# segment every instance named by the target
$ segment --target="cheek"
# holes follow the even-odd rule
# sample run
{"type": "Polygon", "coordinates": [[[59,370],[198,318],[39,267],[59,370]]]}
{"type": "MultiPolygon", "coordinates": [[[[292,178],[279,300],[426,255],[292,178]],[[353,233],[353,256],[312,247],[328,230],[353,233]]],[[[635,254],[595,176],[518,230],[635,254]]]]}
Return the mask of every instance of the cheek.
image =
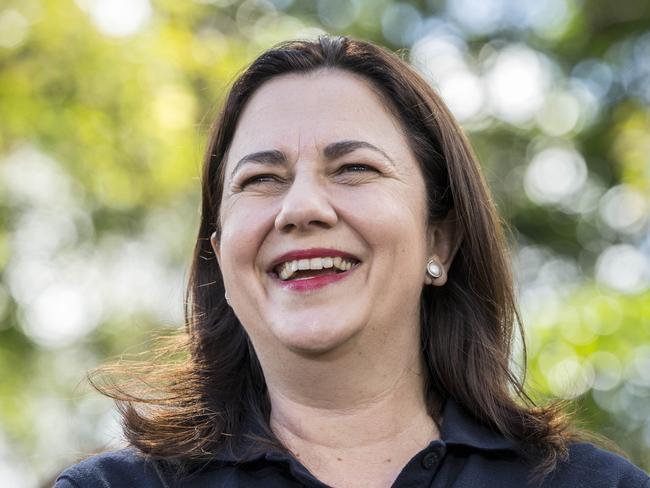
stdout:
{"type": "Polygon", "coordinates": [[[378,277],[375,281],[381,284],[381,294],[393,297],[388,302],[401,296],[399,292],[422,285],[427,255],[426,220],[425,206],[423,202],[400,191],[388,189],[375,190],[371,194],[349,199],[350,206],[346,206],[352,227],[367,244],[373,256],[374,264],[370,271],[378,277]],[[387,275],[392,285],[386,286],[387,275]]]}
{"type": "Polygon", "coordinates": [[[221,217],[222,232],[221,237],[221,250],[222,270],[231,275],[241,272],[254,266],[262,241],[274,224],[272,205],[253,204],[255,203],[239,201],[230,205],[221,217]]]}
{"type": "Polygon", "coordinates": [[[426,211],[424,203],[424,197],[415,199],[416,189],[409,193],[401,188],[385,188],[370,187],[343,195],[339,201],[344,203],[339,207],[341,214],[346,215],[348,220],[355,222],[353,227],[359,230],[362,238],[372,245],[381,246],[387,246],[391,245],[401,252],[412,252],[417,240],[424,240],[426,229],[426,211]]]}

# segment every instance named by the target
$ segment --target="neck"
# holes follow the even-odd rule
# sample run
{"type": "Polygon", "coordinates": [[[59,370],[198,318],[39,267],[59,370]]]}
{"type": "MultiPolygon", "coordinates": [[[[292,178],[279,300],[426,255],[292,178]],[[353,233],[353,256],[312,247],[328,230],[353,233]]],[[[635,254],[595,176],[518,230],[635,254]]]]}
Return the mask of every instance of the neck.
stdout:
{"type": "Polygon", "coordinates": [[[330,389],[331,394],[326,394],[327,382],[320,379],[321,387],[316,395],[304,396],[294,391],[284,391],[268,388],[272,406],[271,426],[282,441],[290,448],[295,444],[316,446],[334,449],[361,449],[395,441],[402,434],[410,436],[414,428],[417,432],[418,445],[426,446],[437,433],[433,419],[430,418],[424,396],[423,378],[420,372],[408,369],[393,378],[383,378],[387,381],[382,385],[371,385],[350,381],[344,386],[339,375],[336,387],[330,389]]]}
{"type": "Polygon", "coordinates": [[[314,474],[322,480],[334,486],[382,486],[391,483],[410,458],[439,436],[435,423],[429,415],[424,392],[424,377],[421,358],[411,351],[419,351],[419,339],[416,334],[399,344],[392,343],[383,350],[373,349],[374,354],[366,355],[353,345],[326,358],[308,358],[297,355],[278,368],[264,368],[272,407],[271,427],[280,440],[314,474]],[[363,473],[363,484],[354,474],[363,473]],[[373,478],[375,483],[367,484],[373,478]]]}

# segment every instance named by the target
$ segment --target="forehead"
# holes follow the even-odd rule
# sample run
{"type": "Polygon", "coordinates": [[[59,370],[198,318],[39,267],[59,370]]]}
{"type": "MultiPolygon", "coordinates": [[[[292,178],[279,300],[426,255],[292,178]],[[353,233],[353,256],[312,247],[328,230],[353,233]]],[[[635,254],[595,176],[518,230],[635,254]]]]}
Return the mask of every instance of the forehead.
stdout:
{"type": "Polygon", "coordinates": [[[250,151],[276,148],[293,152],[317,148],[335,140],[354,139],[363,140],[379,146],[388,151],[398,151],[407,145],[401,126],[372,87],[369,82],[358,76],[341,70],[331,69],[302,74],[281,75],[263,84],[248,102],[240,118],[227,160],[231,163],[250,151]]]}

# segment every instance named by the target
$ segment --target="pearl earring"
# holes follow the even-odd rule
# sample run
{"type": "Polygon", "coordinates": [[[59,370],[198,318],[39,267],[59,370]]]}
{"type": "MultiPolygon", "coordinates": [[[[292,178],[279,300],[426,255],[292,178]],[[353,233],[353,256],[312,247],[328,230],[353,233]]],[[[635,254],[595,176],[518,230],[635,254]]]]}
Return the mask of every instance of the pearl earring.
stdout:
{"type": "Polygon", "coordinates": [[[441,277],[443,273],[441,265],[433,258],[428,261],[426,268],[427,273],[431,279],[435,279],[441,277]]]}

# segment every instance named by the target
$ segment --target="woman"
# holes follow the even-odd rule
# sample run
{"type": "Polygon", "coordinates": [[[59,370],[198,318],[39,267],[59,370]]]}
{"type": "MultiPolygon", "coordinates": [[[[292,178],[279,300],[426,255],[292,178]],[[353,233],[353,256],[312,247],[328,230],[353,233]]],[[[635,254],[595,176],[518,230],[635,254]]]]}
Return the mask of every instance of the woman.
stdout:
{"type": "Polygon", "coordinates": [[[157,386],[135,394],[120,387],[96,386],[121,402],[125,432],[131,448],[90,458],[64,472],[55,486],[265,486],[359,487],[454,486],[650,486],[647,475],[618,456],[577,441],[556,409],[533,407],[510,368],[512,334],[517,316],[503,237],[486,185],[463,133],[432,89],[400,59],[371,44],[344,38],[321,37],[317,42],[287,42],[261,55],[235,82],[213,132],[204,165],[202,214],[187,297],[187,359],[149,372],[142,383],[157,386]]]}

